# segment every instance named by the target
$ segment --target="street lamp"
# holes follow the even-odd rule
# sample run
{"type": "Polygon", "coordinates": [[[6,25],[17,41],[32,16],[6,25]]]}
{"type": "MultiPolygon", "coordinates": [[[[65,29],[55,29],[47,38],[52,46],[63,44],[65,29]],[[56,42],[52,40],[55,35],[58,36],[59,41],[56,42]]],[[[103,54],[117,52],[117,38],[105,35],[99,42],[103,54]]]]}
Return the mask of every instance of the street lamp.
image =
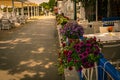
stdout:
{"type": "Polygon", "coordinates": [[[76,9],[76,0],[74,0],[74,20],[78,19],[77,18],[76,9]]]}

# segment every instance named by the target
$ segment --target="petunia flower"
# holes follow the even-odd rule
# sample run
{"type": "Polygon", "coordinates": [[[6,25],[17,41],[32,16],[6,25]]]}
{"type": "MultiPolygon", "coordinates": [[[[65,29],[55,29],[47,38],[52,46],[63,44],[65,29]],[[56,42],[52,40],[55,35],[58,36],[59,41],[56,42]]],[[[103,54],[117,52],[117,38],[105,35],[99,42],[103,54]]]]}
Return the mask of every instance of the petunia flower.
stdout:
{"type": "Polygon", "coordinates": [[[69,57],[67,59],[68,63],[69,62],[73,59],[69,57]]]}

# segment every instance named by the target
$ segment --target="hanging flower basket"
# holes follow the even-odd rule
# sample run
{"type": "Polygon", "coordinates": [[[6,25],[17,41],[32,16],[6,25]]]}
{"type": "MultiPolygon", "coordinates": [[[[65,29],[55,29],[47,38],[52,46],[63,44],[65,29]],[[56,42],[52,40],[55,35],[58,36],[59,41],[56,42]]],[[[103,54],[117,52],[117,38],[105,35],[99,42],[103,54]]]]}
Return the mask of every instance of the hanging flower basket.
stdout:
{"type": "Polygon", "coordinates": [[[82,26],[80,25],[75,21],[70,21],[64,25],[65,26],[61,28],[60,31],[61,35],[67,37],[65,38],[75,39],[79,39],[81,35],[82,37],[84,32],[84,31],[82,26]]]}
{"type": "Polygon", "coordinates": [[[84,68],[89,68],[94,66],[94,63],[98,61],[100,57],[100,51],[101,45],[100,41],[98,41],[97,42],[96,37],[92,38],[89,38],[85,37],[82,41],[76,42],[71,42],[70,45],[66,45],[62,48],[61,49],[59,53],[59,58],[60,66],[61,64],[63,68],[69,68],[67,69],[72,70],[72,66],[73,68],[74,66],[77,71],[81,71],[83,67],[84,68]]]}

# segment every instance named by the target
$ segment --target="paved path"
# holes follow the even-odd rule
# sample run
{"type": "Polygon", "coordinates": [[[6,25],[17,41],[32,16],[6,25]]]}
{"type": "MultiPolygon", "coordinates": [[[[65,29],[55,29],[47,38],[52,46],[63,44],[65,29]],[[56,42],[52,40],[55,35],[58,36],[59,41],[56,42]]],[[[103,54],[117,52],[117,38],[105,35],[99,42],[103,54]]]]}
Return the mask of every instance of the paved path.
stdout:
{"type": "Polygon", "coordinates": [[[39,20],[31,21],[21,27],[10,30],[8,30],[0,31],[0,80],[63,80],[63,76],[58,75],[56,63],[57,63],[57,57],[58,47],[59,43],[58,42],[57,33],[55,25],[55,18],[53,17],[46,18],[42,17],[43,18],[39,18],[39,20]]]}

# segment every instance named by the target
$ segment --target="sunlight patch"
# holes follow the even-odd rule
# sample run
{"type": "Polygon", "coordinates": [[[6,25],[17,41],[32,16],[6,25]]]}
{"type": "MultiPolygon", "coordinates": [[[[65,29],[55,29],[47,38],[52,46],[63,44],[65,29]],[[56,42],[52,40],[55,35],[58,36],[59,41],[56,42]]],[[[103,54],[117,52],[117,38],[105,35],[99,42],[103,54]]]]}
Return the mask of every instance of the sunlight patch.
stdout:
{"type": "Polygon", "coordinates": [[[29,60],[27,61],[22,61],[21,60],[20,65],[25,65],[29,67],[33,67],[41,64],[43,63],[40,61],[29,60]]]}
{"type": "Polygon", "coordinates": [[[18,34],[24,35],[27,34],[22,32],[18,34]]]}
{"type": "Polygon", "coordinates": [[[17,43],[24,42],[25,43],[30,42],[31,39],[29,38],[18,38],[9,43],[12,44],[19,44],[17,43]]]}
{"type": "Polygon", "coordinates": [[[35,54],[40,53],[41,53],[46,49],[42,47],[40,48],[39,48],[35,51],[30,51],[35,54]]]}
{"type": "Polygon", "coordinates": [[[6,48],[10,49],[14,49],[16,47],[14,46],[3,46],[5,47],[0,47],[0,49],[8,49],[6,48]]]}
{"type": "Polygon", "coordinates": [[[4,41],[0,41],[0,43],[4,43],[13,44],[17,44],[21,42],[27,43],[30,42],[31,38],[17,38],[14,40],[10,40],[4,41]]]}
{"type": "Polygon", "coordinates": [[[0,41],[0,43],[8,43],[12,42],[12,40],[9,40],[5,41],[0,41]]]}
{"type": "Polygon", "coordinates": [[[45,58],[45,60],[51,60],[49,58],[45,58]]]}
{"type": "Polygon", "coordinates": [[[54,62],[50,62],[44,66],[47,70],[51,65],[53,65],[54,62]]]}
{"type": "Polygon", "coordinates": [[[45,72],[39,72],[40,76],[40,77],[44,77],[45,76],[45,72]]]}
{"type": "Polygon", "coordinates": [[[7,47],[0,47],[0,49],[7,49],[7,47]]]}

